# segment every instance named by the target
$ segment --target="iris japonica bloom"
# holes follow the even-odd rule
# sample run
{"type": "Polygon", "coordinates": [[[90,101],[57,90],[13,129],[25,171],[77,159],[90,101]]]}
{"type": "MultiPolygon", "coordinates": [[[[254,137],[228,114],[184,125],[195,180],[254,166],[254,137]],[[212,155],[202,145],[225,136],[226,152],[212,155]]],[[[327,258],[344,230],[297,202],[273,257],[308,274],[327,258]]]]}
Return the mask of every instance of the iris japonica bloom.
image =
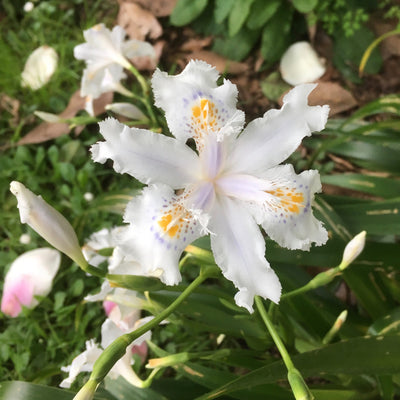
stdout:
{"type": "Polygon", "coordinates": [[[299,145],[303,137],[325,128],[329,106],[308,106],[307,97],[316,85],[306,84],[293,88],[285,97],[282,110],[270,110],[262,117],[251,122],[244,128],[244,113],[236,109],[237,87],[226,79],[221,86],[217,85],[218,73],[213,67],[201,61],[191,61],[182,73],[176,76],[170,76],[158,70],[153,74],[152,83],[156,105],[164,109],[170,130],[175,138],[168,137],[138,128],[130,128],[111,118],[100,123],[100,132],[106,140],[92,146],[93,160],[103,163],[108,159],[114,160],[114,169],[120,173],[127,173],[148,185],[139,196],[131,200],[126,209],[124,219],[129,225],[120,245],[125,254],[132,254],[147,271],[162,270],[161,280],[168,285],[177,284],[181,279],[178,261],[187,244],[209,232],[215,260],[227,279],[231,280],[238,289],[235,302],[251,311],[255,294],[278,303],[282,286],[265,258],[265,242],[259,224],[271,238],[286,248],[308,250],[313,242],[320,245],[327,241],[327,232],[313,215],[311,207],[315,192],[321,189],[318,171],[310,170],[297,175],[291,165],[280,165],[299,145]]]}
{"type": "Polygon", "coordinates": [[[22,306],[29,308],[34,308],[39,302],[35,296],[45,296],[51,291],[53,279],[59,268],[61,261],[61,254],[56,250],[48,248],[40,248],[24,253],[15,259],[5,277],[3,292],[1,303],[1,311],[5,314],[11,317],[17,317],[22,310],[22,306]]]}
{"type": "Polygon", "coordinates": [[[87,98],[87,111],[91,113],[91,106],[93,99],[97,98],[103,93],[110,91],[117,91],[128,96],[132,94],[123,87],[119,82],[126,77],[123,68],[129,69],[131,65],[128,59],[133,57],[148,56],[154,57],[155,53],[153,48],[149,43],[137,40],[125,40],[126,32],[121,26],[115,26],[111,31],[102,24],[99,24],[83,32],[86,42],[78,45],[74,49],[74,57],[80,60],[85,60],[87,66],[83,73],[81,84],[81,96],[87,98]]]}

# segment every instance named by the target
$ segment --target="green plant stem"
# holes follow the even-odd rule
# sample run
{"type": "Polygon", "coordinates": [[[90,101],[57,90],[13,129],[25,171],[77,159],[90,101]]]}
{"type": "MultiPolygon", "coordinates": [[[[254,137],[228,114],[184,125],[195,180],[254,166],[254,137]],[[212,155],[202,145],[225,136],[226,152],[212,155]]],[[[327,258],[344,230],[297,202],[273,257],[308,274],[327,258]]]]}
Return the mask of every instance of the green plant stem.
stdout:
{"type": "Polygon", "coordinates": [[[255,296],[255,303],[258,310],[278,350],[287,369],[288,373],[288,380],[289,382],[296,400],[310,400],[315,399],[311,393],[300,372],[296,369],[286,348],[277,331],[276,330],[274,325],[270,319],[261,299],[259,296],[255,296]]]}
{"type": "Polygon", "coordinates": [[[150,118],[154,126],[158,126],[157,119],[155,115],[152,107],[149,101],[150,93],[150,91],[149,86],[147,82],[135,67],[131,64],[129,68],[129,70],[135,77],[139,83],[141,87],[144,98],[140,100],[143,103],[147,110],[150,118]]]}
{"type": "Polygon", "coordinates": [[[338,267],[332,268],[317,275],[313,279],[303,286],[287,293],[285,293],[281,296],[281,300],[284,300],[290,297],[296,296],[325,285],[332,281],[334,278],[342,273],[342,267],[341,269],[342,263],[338,267]]]}
{"type": "Polygon", "coordinates": [[[82,261],[78,263],[78,264],[83,271],[95,276],[102,278],[105,278],[106,274],[107,273],[103,271],[98,268],[92,266],[87,263],[88,262],[83,263],[83,261],[82,261]]]}
{"type": "Polygon", "coordinates": [[[117,361],[125,354],[127,346],[128,346],[136,339],[156,326],[170,315],[203,281],[215,274],[214,270],[206,267],[207,268],[202,269],[199,276],[184,290],[178,298],[159,314],[150,321],[132,332],[124,334],[116,339],[107,347],[96,361],[94,365],[92,373],[88,381],[81,389],[76,396],[77,399],[80,393],[87,393],[88,388],[97,388],[97,387],[105,377],[117,361]]]}
{"type": "Polygon", "coordinates": [[[262,300],[259,296],[255,296],[255,303],[258,310],[271,336],[281,355],[286,367],[288,371],[295,368],[290,356],[285,347],[272,322],[269,317],[263,304],[262,300]]]}

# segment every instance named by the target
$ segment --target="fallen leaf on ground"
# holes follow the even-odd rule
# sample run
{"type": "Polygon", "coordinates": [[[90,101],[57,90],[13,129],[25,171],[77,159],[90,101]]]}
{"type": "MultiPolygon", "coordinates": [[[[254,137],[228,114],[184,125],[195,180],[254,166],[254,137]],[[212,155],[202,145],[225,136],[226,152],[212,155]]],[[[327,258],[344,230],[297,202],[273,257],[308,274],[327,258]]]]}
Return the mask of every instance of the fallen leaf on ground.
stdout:
{"type": "Polygon", "coordinates": [[[139,5],[134,3],[122,2],[119,11],[117,18],[117,24],[123,27],[131,39],[144,40],[147,36],[152,39],[158,39],[162,34],[162,28],[160,24],[153,14],[150,11],[146,10],[139,5]]]}
{"type": "Polygon", "coordinates": [[[194,52],[203,50],[206,47],[210,46],[213,40],[213,36],[209,36],[204,38],[198,37],[191,38],[186,41],[180,48],[181,51],[190,52],[194,52]]]}
{"type": "MultiPolygon", "coordinates": [[[[353,108],[358,104],[356,100],[350,92],[345,89],[335,82],[318,82],[317,86],[310,94],[307,102],[311,105],[322,105],[327,104],[330,106],[330,110],[329,117],[339,113],[349,110],[353,108]]],[[[282,105],[282,96],[279,101],[279,104],[282,105]]]]}
{"type": "Polygon", "coordinates": [[[211,51],[203,50],[198,50],[200,51],[195,51],[183,57],[185,64],[191,59],[202,60],[216,67],[216,68],[221,74],[225,73],[234,74],[242,74],[248,70],[248,66],[247,64],[227,59],[222,56],[215,53],[211,51]]]}
{"type": "MultiPolygon", "coordinates": [[[[37,143],[41,143],[61,136],[70,132],[70,126],[68,123],[60,122],[53,123],[43,122],[28,133],[15,144],[20,145],[37,143]]],[[[72,96],[65,110],[59,114],[59,118],[66,119],[73,118],[77,113],[85,108],[85,99],[80,96],[80,90],[77,90],[72,96]]],[[[104,112],[106,105],[112,102],[113,96],[113,92],[104,93],[104,94],[94,101],[93,106],[95,116],[104,112]]],[[[80,133],[84,127],[78,127],[75,131],[76,134],[80,133]]]]}
{"type": "Polygon", "coordinates": [[[319,105],[328,104],[330,107],[330,116],[349,110],[357,106],[357,102],[352,93],[348,91],[342,87],[337,83],[333,82],[319,82],[317,87],[312,91],[309,97],[309,105],[319,105]]]}
{"type": "Polygon", "coordinates": [[[4,93],[0,93],[0,111],[4,110],[11,114],[12,118],[9,121],[10,128],[11,127],[15,127],[18,125],[19,115],[19,110],[20,104],[19,100],[13,98],[4,93]]]}
{"type": "Polygon", "coordinates": [[[169,16],[172,12],[178,0],[129,0],[123,1],[119,0],[120,4],[123,3],[136,3],[140,5],[144,8],[150,11],[154,16],[158,17],[162,17],[169,16]]]}

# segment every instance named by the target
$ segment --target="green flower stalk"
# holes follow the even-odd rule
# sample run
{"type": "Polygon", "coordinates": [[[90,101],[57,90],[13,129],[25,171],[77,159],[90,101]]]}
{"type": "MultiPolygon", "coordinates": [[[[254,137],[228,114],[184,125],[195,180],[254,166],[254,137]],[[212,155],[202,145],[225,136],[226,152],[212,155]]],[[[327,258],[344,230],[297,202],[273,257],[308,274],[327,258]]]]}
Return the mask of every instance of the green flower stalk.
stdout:
{"type": "Polygon", "coordinates": [[[335,277],[341,275],[344,270],[357,258],[364,248],[365,245],[366,231],[362,231],[362,232],[355,236],[345,247],[341,263],[336,267],[323,272],[317,275],[310,281],[305,285],[299,288],[287,293],[283,294],[281,298],[284,299],[308,292],[308,291],[313,290],[326,285],[330,283],[335,277]]]}
{"type": "Polygon", "coordinates": [[[125,353],[128,346],[136,339],[148,331],[152,329],[164,320],[207,278],[215,276],[215,269],[211,266],[202,268],[199,276],[182,292],[178,298],[159,314],[150,321],[133,331],[119,337],[110,344],[103,352],[94,364],[92,373],[88,381],[75,396],[74,400],[82,400],[80,399],[90,400],[94,395],[94,391],[92,391],[92,397],[80,397],[85,393],[89,393],[92,389],[97,387],[106,376],[114,365],[125,353]]]}
{"type": "Polygon", "coordinates": [[[255,296],[255,303],[260,314],[270,334],[282,357],[284,363],[288,371],[288,380],[296,400],[313,400],[314,398],[302,376],[300,372],[296,369],[286,348],[283,342],[277,332],[264,307],[262,300],[259,296],[255,296]]]}

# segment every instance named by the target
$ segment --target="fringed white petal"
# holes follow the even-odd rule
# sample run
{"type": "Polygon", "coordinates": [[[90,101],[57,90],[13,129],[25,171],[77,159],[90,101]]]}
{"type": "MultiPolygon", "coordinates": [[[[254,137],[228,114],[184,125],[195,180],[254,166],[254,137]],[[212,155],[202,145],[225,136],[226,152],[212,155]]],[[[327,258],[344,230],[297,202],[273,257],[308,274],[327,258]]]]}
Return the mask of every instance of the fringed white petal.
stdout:
{"type": "Polygon", "coordinates": [[[126,254],[133,254],[147,273],[162,271],[160,278],[166,285],[175,285],[182,279],[178,267],[178,261],[185,247],[194,240],[201,236],[201,226],[191,213],[182,206],[171,188],[165,185],[153,185],[144,189],[141,195],[136,197],[128,204],[124,217],[125,222],[130,223],[130,229],[120,246],[126,254]]]}
{"type": "Polygon", "coordinates": [[[200,164],[197,154],[187,146],[171,138],[150,131],[134,128],[130,128],[120,123],[115,119],[109,118],[99,124],[101,133],[106,140],[105,142],[99,142],[91,147],[94,161],[103,163],[108,159],[114,160],[114,169],[120,173],[128,173],[144,183],[164,183],[175,189],[182,188],[187,184],[197,179],[200,173],[200,164]]]}
{"type": "Polygon", "coordinates": [[[90,372],[93,370],[93,366],[95,362],[102,353],[102,349],[95,343],[94,338],[86,342],[86,350],[82,353],[75,357],[70,365],[66,367],[62,367],[61,370],[69,373],[69,376],[61,382],[59,386],[63,388],[69,388],[75,380],[79,373],[84,372],[90,372]]]}
{"type": "Polygon", "coordinates": [[[170,76],[160,70],[156,70],[153,76],[152,83],[155,99],[155,104],[165,111],[169,128],[177,139],[184,142],[189,138],[193,137],[196,142],[199,152],[204,144],[204,139],[210,134],[220,139],[225,135],[231,134],[238,135],[244,123],[244,116],[243,112],[236,110],[237,94],[237,88],[229,81],[224,81],[223,85],[217,87],[218,72],[211,66],[201,61],[190,61],[182,73],[175,76],[170,76]]]}
{"type": "Polygon", "coordinates": [[[314,170],[309,170],[297,175],[291,165],[282,165],[271,169],[261,176],[274,187],[266,192],[269,196],[269,200],[263,204],[252,204],[252,210],[257,222],[261,224],[268,235],[280,245],[290,249],[294,249],[309,250],[312,242],[319,246],[325,243],[328,238],[327,232],[320,221],[315,218],[312,212],[312,205],[315,193],[321,191],[321,185],[318,172],[314,170]]]}
{"type": "Polygon", "coordinates": [[[303,84],[292,89],[284,98],[284,103],[281,110],[269,110],[263,117],[250,122],[239,137],[227,163],[227,168],[232,172],[254,174],[260,173],[283,162],[287,157],[295,151],[305,136],[310,136],[312,132],[322,130],[325,126],[330,106],[308,106],[307,102],[308,94],[317,86],[313,84],[303,84]]]}
{"type": "Polygon", "coordinates": [[[237,200],[221,196],[215,203],[210,221],[210,228],[213,233],[211,240],[212,248],[216,262],[226,278],[232,281],[239,290],[235,297],[237,305],[247,308],[248,312],[253,312],[254,295],[258,295],[278,303],[280,298],[281,288],[279,280],[274,272],[270,267],[264,256],[265,252],[265,243],[258,226],[248,212],[237,200]]]}

